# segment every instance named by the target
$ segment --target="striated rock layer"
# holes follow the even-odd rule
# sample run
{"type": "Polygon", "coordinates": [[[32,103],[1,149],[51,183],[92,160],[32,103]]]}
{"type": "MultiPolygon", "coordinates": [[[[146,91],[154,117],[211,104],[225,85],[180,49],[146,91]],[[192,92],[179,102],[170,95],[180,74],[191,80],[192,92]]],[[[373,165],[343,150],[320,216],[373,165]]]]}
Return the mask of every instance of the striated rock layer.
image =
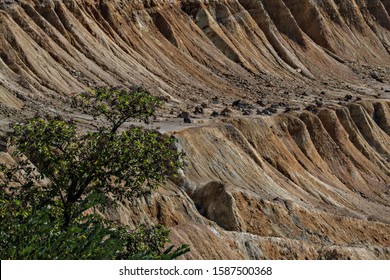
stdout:
{"type": "MultiPolygon", "coordinates": [[[[243,96],[256,98],[268,93],[276,93],[272,89],[284,88],[304,82],[314,86],[316,81],[343,88],[343,84],[334,83],[335,79],[344,83],[367,84],[356,72],[360,66],[388,66],[390,62],[390,20],[389,13],[390,5],[388,0],[315,1],[311,0],[220,0],[216,1],[194,0],[173,1],[85,0],[40,1],[28,0],[0,0],[0,103],[11,108],[20,108],[29,100],[33,103],[40,99],[42,103],[58,102],[64,96],[80,91],[94,84],[122,84],[131,83],[142,84],[157,94],[164,95],[176,101],[207,99],[216,96],[243,96]],[[351,66],[352,62],[359,65],[351,66]]],[[[384,82],[383,77],[376,73],[372,76],[384,82]]]]}
{"type": "Polygon", "coordinates": [[[283,114],[272,117],[226,119],[219,124],[186,129],[175,133],[181,147],[186,153],[185,167],[181,177],[164,186],[148,202],[144,201],[134,205],[126,205],[109,213],[110,216],[129,224],[161,222],[173,228],[172,239],[178,243],[189,243],[193,249],[185,258],[228,258],[335,259],[390,259],[390,168],[389,159],[390,135],[382,128],[388,125],[379,122],[371,116],[388,114],[390,110],[388,102],[354,104],[348,107],[338,107],[320,110],[317,114],[307,112],[283,114]],[[141,213],[135,214],[139,208],[144,209],[141,213]]]}
{"type": "MultiPolygon", "coordinates": [[[[185,165],[180,176],[166,183],[151,197],[108,210],[106,215],[129,225],[161,223],[172,229],[171,238],[175,244],[189,243],[192,251],[183,258],[203,259],[390,259],[390,109],[388,100],[390,96],[390,0],[384,0],[226,0],[140,1],[118,0],[47,0],[0,0],[0,129],[11,120],[39,111],[59,113],[67,117],[86,118],[66,107],[66,97],[96,84],[141,84],[157,95],[166,96],[168,111],[191,109],[204,102],[204,110],[222,109],[237,99],[264,107],[269,105],[283,107],[287,113],[264,117],[235,117],[232,108],[226,108],[227,116],[207,123],[204,116],[194,128],[184,128],[176,121],[168,130],[177,138],[179,148],[186,152],[185,165]]],[[[5,141],[0,141],[0,163],[12,163],[5,141]]]]}

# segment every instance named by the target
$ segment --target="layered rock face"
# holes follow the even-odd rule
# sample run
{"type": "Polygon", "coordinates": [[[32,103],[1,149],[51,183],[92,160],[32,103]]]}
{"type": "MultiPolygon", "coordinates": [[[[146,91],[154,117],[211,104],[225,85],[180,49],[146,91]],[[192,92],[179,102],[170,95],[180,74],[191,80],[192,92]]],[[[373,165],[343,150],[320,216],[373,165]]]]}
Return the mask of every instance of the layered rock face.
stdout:
{"type": "Polygon", "coordinates": [[[185,242],[191,244],[192,250],[185,258],[243,258],[256,259],[260,258],[297,259],[390,259],[390,167],[389,163],[390,149],[389,120],[382,122],[384,116],[390,113],[389,102],[363,103],[343,107],[325,108],[315,114],[308,112],[282,114],[271,117],[225,119],[218,124],[186,129],[175,133],[179,146],[187,153],[182,176],[161,188],[151,199],[132,206],[126,205],[110,212],[110,216],[129,224],[161,222],[172,227],[172,239],[179,244],[185,242]],[[135,215],[139,208],[144,210],[135,215]]]}
{"type": "Polygon", "coordinates": [[[388,0],[354,0],[344,1],[282,0],[268,1],[264,0],[174,1],[110,1],[81,0],[45,1],[23,0],[19,1],[1,0],[0,5],[0,79],[1,103],[13,108],[19,108],[28,100],[36,101],[40,97],[46,102],[58,100],[59,96],[78,92],[94,84],[123,84],[130,83],[143,84],[157,94],[171,96],[173,100],[207,99],[216,95],[258,97],[268,93],[277,94],[277,89],[317,81],[341,88],[346,86],[334,83],[335,77],[339,82],[363,84],[356,71],[359,66],[386,66],[390,65],[389,50],[390,5],[388,0]],[[350,66],[348,62],[359,62],[357,66],[350,66]]]}
{"type": "MultiPolygon", "coordinates": [[[[106,215],[125,224],[162,223],[172,229],[171,238],[175,244],[189,243],[192,251],[183,258],[199,259],[390,259],[390,67],[390,0],[217,0],[166,1],[90,0],[37,1],[33,0],[0,0],[0,129],[9,121],[39,111],[44,111],[79,117],[65,105],[67,97],[96,84],[126,85],[142,84],[154,94],[166,97],[169,110],[190,108],[203,102],[212,109],[214,105],[221,109],[236,99],[243,99],[248,103],[289,105],[289,112],[271,116],[225,117],[202,124],[184,130],[178,122],[170,130],[178,140],[178,147],[186,153],[185,165],[179,177],[168,182],[149,198],[108,210],[106,215]]],[[[0,142],[0,164],[13,162],[5,143],[0,142]]]]}

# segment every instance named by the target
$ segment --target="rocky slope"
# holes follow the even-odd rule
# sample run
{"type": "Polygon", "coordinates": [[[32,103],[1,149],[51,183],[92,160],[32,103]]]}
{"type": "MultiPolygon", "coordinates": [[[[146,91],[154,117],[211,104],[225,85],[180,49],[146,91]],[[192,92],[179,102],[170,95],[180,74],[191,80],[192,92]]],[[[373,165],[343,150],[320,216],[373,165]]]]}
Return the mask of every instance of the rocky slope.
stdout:
{"type": "Polygon", "coordinates": [[[148,202],[141,202],[131,209],[144,208],[141,214],[136,215],[126,206],[111,213],[113,218],[117,217],[124,223],[161,222],[173,227],[173,239],[178,242],[190,242],[193,251],[185,257],[192,258],[326,258],[390,258],[390,195],[389,134],[385,132],[388,122],[378,124],[373,117],[390,113],[389,102],[371,103],[353,104],[347,107],[320,110],[317,114],[307,112],[283,114],[274,117],[226,119],[217,124],[187,129],[175,133],[181,147],[186,153],[186,165],[181,178],[165,186],[148,202]]]}
{"type": "Polygon", "coordinates": [[[389,0],[314,1],[310,0],[293,1],[287,0],[268,1],[264,0],[179,1],[73,0],[54,1],[12,0],[0,0],[0,79],[1,103],[9,109],[20,108],[25,104],[38,107],[37,101],[56,104],[59,98],[82,90],[95,83],[123,84],[130,83],[143,84],[157,94],[166,96],[184,106],[211,100],[215,95],[227,100],[241,96],[254,101],[261,97],[296,104],[314,101],[299,94],[318,94],[323,90],[330,91],[325,99],[331,101],[351,91],[364,96],[376,94],[368,84],[377,80],[387,82],[390,61],[389,0]],[[287,90],[284,95],[281,90],[287,90]]]}
{"type": "MultiPolygon", "coordinates": [[[[160,222],[172,228],[172,239],[176,244],[189,243],[192,250],[184,258],[247,259],[275,258],[300,259],[390,259],[390,47],[390,0],[315,1],[311,0],[219,0],[163,1],[89,0],[69,1],[0,0],[0,127],[3,131],[8,121],[23,118],[38,111],[58,113],[88,122],[82,113],[72,111],[67,104],[67,97],[96,84],[142,84],[156,95],[165,96],[167,103],[156,125],[176,136],[179,146],[186,154],[186,164],[180,177],[164,185],[147,201],[125,204],[117,209],[110,209],[106,215],[127,224],[160,222]],[[203,109],[196,115],[192,113],[193,127],[185,127],[176,116],[182,111],[192,111],[201,104],[203,109]],[[224,115],[209,120],[209,115],[213,112],[224,115]]],[[[0,141],[0,162],[12,162],[11,158],[0,141]]]]}

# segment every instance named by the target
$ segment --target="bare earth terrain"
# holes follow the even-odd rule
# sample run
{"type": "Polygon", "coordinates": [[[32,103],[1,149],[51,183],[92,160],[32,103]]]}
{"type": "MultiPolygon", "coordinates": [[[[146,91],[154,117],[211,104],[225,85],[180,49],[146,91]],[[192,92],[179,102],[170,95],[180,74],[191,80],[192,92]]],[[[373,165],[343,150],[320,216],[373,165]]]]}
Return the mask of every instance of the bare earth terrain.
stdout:
{"type": "Polygon", "coordinates": [[[85,0],[15,0],[0,0],[0,163],[11,163],[12,159],[1,139],[11,121],[20,121],[38,112],[57,114],[78,120],[84,129],[92,128],[94,120],[70,107],[69,97],[94,85],[144,85],[152,94],[165,98],[166,104],[150,127],[175,135],[179,146],[186,154],[185,165],[180,177],[166,183],[150,198],[107,211],[106,215],[125,224],[162,223],[172,229],[171,239],[175,244],[189,243],[192,251],[183,258],[196,259],[390,259],[390,0],[214,0],[169,1],[85,0]],[[191,123],[182,122],[186,114],[191,123]]]}

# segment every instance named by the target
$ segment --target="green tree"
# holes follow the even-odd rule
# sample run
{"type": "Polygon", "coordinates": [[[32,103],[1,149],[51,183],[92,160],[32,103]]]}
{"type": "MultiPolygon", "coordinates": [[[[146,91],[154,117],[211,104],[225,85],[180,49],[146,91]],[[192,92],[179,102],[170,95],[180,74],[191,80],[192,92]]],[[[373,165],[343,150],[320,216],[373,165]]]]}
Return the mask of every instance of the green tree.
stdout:
{"type": "Polygon", "coordinates": [[[172,246],[164,251],[169,232],[161,226],[147,227],[141,225],[138,229],[133,230],[104,219],[95,213],[113,203],[150,194],[161,183],[170,176],[174,176],[181,165],[181,154],[175,149],[175,138],[136,126],[130,126],[118,132],[124,123],[130,120],[148,121],[162,102],[141,88],[126,89],[122,88],[105,87],[94,89],[79,95],[73,99],[73,104],[96,118],[102,118],[101,125],[94,131],[79,133],[76,124],[58,117],[35,117],[22,124],[13,125],[12,142],[17,149],[15,155],[17,165],[11,168],[2,167],[0,198],[0,217],[2,221],[0,228],[1,258],[27,258],[61,259],[174,258],[188,251],[188,246],[184,245],[174,250],[172,246]]]}

